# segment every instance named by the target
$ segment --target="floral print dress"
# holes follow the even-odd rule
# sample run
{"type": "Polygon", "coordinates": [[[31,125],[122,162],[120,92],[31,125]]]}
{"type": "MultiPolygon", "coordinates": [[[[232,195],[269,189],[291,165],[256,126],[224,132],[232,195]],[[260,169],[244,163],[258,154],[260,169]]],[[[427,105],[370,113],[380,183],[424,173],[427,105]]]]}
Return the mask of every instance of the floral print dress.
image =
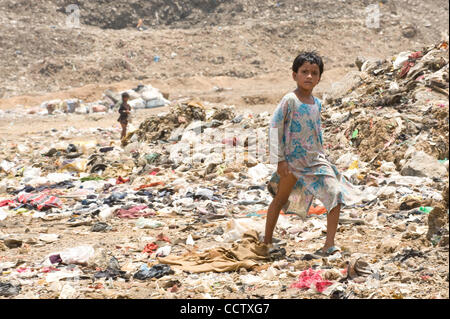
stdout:
{"type": "MultiPolygon", "coordinates": [[[[321,102],[314,96],[315,104],[305,104],[299,100],[294,92],[285,95],[274,112],[270,125],[270,150],[272,163],[277,163],[286,160],[290,170],[298,180],[289,198],[289,202],[284,208],[285,212],[294,213],[305,218],[314,198],[320,199],[328,213],[339,204],[352,205],[359,201],[361,197],[361,193],[359,189],[351,184],[326,158],[323,146],[320,115],[322,107],[321,102]]],[[[268,189],[272,195],[276,194],[280,177],[275,171],[268,185],[268,189]]]]}

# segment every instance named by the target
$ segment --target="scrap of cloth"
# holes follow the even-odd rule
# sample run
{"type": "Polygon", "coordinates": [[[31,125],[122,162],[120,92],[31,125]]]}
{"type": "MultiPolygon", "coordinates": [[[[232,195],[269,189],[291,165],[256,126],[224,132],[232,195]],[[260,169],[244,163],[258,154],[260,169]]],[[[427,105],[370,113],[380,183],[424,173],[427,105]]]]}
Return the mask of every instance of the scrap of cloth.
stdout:
{"type": "Polygon", "coordinates": [[[328,286],[332,285],[332,281],[325,280],[322,278],[320,270],[314,270],[311,268],[302,272],[299,276],[298,281],[292,284],[291,288],[305,289],[314,288],[319,292],[322,293],[328,286]]]}
{"type": "Polygon", "coordinates": [[[142,217],[146,217],[151,216],[155,214],[154,212],[144,211],[149,207],[145,205],[140,205],[142,206],[137,206],[127,209],[121,208],[123,209],[118,209],[115,211],[115,215],[120,218],[125,218],[136,219],[142,217]]]}
{"type": "Polygon", "coordinates": [[[57,197],[44,194],[26,193],[22,193],[15,199],[15,203],[9,207],[13,206],[17,207],[21,205],[21,204],[25,205],[26,204],[30,205],[34,208],[38,209],[39,211],[46,210],[52,208],[61,208],[62,204],[61,200],[57,197]]]}
{"type": "MultiPolygon", "coordinates": [[[[320,114],[322,106],[319,100],[314,97],[315,104],[306,104],[300,101],[294,92],[285,95],[276,109],[271,120],[269,134],[271,163],[286,161],[290,171],[298,179],[290,196],[289,201],[284,208],[285,212],[294,213],[305,219],[314,198],[318,198],[329,212],[339,204],[350,205],[358,203],[362,198],[362,192],[348,181],[326,158],[323,145],[320,114]]],[[[273,196],[277,192],[280,176],[275,172],[268,184],[268,190],[273,196]]]]}
{"type": "Polygon", "coordinates": [[[156,182],[148,184],[142,185],[136,188],[135,187],[135,191],[137,191],[147,188],[153,187],[155,186],[164,185],[164,182],[160,181],[161,182],[156,182]]]}
{"type": "Polygon", "coordinates": [[[268,247],[259,241],[257,232],[253,230],[246,232],[243,236],[243,240],[239,243],[233,243],[232,247],[228,249],[222,247],[214,248],[202,253],[190,252],[183,256],[171,256],[158,258],[161,263],[173,265],[175,267],[191,273],[216,272],[221,272],[236,271],[242,268],[249,270],[258,265],[258,261],[263,261],[268,260],[268,247]]]}

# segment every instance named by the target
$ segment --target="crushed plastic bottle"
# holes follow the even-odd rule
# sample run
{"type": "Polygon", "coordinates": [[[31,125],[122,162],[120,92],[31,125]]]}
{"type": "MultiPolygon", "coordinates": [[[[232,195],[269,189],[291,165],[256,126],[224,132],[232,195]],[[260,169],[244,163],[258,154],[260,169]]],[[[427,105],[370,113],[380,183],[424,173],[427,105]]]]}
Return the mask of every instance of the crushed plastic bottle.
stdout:
{"type": "Polygon", "coordinates": [[[165,223],[158,221],[150,219],[143,218],[139,218],[136,222],[136,226],[141,229],[145,229],[149,228],[150,229],[154,229],[159,228],[165,226],[165,223]]]}
{"type": "Polygon", "coordinates": [[[419,211],[425,213],[425,214],[429,214],[433,209],[433,207],[423,206],[422,205],[419,209],[419,211]]]}

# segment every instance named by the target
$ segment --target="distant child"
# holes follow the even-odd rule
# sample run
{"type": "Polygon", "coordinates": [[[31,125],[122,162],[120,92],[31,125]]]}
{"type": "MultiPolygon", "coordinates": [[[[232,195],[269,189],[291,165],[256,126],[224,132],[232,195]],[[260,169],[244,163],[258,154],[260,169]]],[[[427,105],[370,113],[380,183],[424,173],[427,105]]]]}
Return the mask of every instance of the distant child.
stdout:
{"type": "Polygon", "coordinates": [[[129,94],[125,92],[125,93],[122,94],[122,101],[119,105],[119,109],[118,111],[120,115],[118,119],[118,121],[121,125],[122,129],[121,135],[121,139],[122,139],[126,136],[127,132],[127,126],[129,121],[129,117],[131,112],[131,108],[129,104],[128,103],[129,98],[129,94]]]}
{"type": "Polygon", "coordinates": [[[324,246],[315,253],[323,256],[327,256],[339,251],[334,242],[340,213],[341,205],[351,205],[359,199],[360,191],[347,181],[326,158],[323,145],[320,114],[322,106],[320,101],[312,95],[313,88],[319,83],[324,67],[322,58],[314,52],[303,52],[295,58],[292,69],[292,76],[297,85],[297,89],[285,95],[274,112],[270,125],[270,148],[273,161],[278,163],[277,169],[268,185],[275,185],[276,189],[273,200],[268,209],[265,232],[264,243],[270,246],[272,241],[273,232],[279,216],[280,210],[295,206],[301,216],[306,216],[314,198],[318,198],[323,204],[327,211],[327,234],[324,246]]]}

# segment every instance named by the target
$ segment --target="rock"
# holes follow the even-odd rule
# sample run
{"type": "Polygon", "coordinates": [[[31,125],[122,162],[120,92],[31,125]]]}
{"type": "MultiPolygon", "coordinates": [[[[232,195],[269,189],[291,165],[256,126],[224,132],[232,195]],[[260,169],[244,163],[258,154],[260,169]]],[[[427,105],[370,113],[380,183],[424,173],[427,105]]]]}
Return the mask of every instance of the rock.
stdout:
{"type": "Polygon", "coordinates": [[[409,161],[405,164],[401,170],[401,175],[406,176],[413,176],[435,178],[440,178],[444,177],[447,173],[445,166],[438,161],[438,160],[422,151],[420,151],[415,153],[409,161]]]}
{"type": "Polygon", "coordinates": [[[443,198],[444,202],[444,207],[449,208],[449,188],[448,183],[447,185],[444,189],[442,193],[443,198]]]}
{"type": "Polygon", "coordinates": [[[413,25],[408,25],[410,26],[403,27],[402,30],[402,35],[407,38],[412,38],[417,34],[417,30],[416,29],[413,25]]]}
{"type": "Polygon", "coordinates": [[[440,242],[439,241],[439,246],[444,247],[450,246],[449,245],[449,236],[447,235],[448,236],[443,236],[440,242]]]}
{"type": "Polygon", "coordinates": [[[362,66],[366,60],[364,57],[358,56],[355,61],[356,66],[357,66],[359,71],[361,71],[362,66]]]}
{"type": "Polygon", "coordinates": [[[102,222],[98,222],[94,224],[91,229],[92,232],[104,232],[108,231],[112,229],[112,227],[106,223],[102,222]]]}
{"type": "Polygon", "coordinates": [[[433,235],[437,234],[441,229],[443,227],[449,222],[447,222],[448,216],[446,210],[443,205],[439,205],[434,207],[434,208],[430,213],[428,217],[428,231],[426,236],[428,240],[432,239],[433,235]]]}
{"type": "Polygon", "coordinates": [[[411,259],[408,259],[405,263],[406,266],[410,268],[416,268],[416,263],[414,259],[413,258],[409,258],[411,259]]]}
{"type": "Polygon", "coordinates": [[[215,235],[223,235],[224,231],[222,227],[221,228],[220,226],[216,228],[213,233],[215,235]]]}
{"type": "Polygon", "coordinates": [[[23,242],[22,240],[12,239],[5,239],[4,242],[5,246],[6,246],[11,249],[16,248],[17,248],[21,247],[23,242]]]}
{"type": "Polygon", "coordinates": [[[395,252],[399,245],[399,241],[395,239],[389,239],[384,241],[381,244],[381,250],[385,253],[391,253],[395,252]]]}
{"type": "Polygon", "coordinates": [[[394,229],[400,232],[405,232],[406,230],[406,224],[404,223],[401,224],[396,226],[395,225],[394,229]]]}
{"type": "Polygon", "coordinates": [[[11,297],[16,295],[20,293],[21,289],[21,287],[19,286],[15,286],[10,283],[8,283],[0,282],[0,296],[7,297],[11,297]]]}

